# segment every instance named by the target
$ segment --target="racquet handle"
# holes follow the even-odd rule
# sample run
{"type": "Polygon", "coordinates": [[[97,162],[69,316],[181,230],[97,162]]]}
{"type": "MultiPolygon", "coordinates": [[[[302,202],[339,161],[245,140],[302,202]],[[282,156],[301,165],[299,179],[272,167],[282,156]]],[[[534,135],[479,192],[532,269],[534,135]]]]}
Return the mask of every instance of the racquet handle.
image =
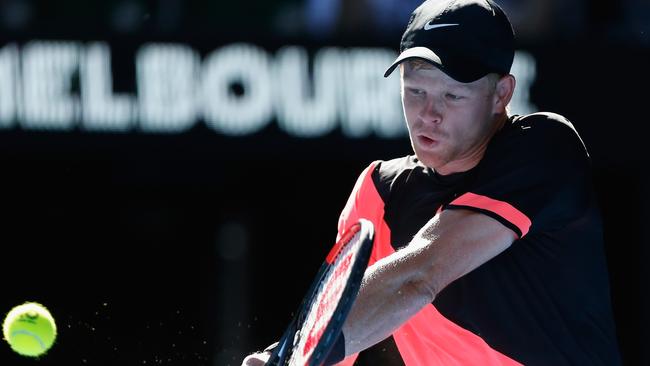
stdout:
{"type": "Polygon", "coordinates": [[[272,352],[270,357],[265,366],[282,366],[286,363],[289,352],[287,351],[292,347],[293,339],[289,339],[295,332],[295,318],[289,326],[285,331],[279,342],[276,342],[275,347],[271,346],[267,348],[268,351],[272,347],[272,352]]]}

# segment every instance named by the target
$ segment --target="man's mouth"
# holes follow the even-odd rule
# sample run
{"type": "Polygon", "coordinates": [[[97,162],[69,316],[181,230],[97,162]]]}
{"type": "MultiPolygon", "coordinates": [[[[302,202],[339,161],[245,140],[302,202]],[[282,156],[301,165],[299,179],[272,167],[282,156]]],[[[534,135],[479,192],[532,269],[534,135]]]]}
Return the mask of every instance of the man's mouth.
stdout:
{"type": "Polygon", "coordinates": [[[419,144],[424,147],[430,147],[436,145],[439,141],[435,139],[430,136],[422,135],[421,134],[416,136],[419,144]]]}

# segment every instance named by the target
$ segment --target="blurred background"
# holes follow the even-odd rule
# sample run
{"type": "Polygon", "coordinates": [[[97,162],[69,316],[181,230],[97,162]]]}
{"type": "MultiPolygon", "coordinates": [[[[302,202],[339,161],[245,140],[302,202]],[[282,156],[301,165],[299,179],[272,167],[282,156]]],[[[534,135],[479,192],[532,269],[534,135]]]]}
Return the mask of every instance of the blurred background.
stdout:
{"type": "MultiPolygon", "coordinates": [[[[0,313],[28,300],[46,304],[58,322],[60,336],[51,351],[39,360],[21,358],[0,343],[0,365],[239,365],[245,355],[273,343],[281,334],[334,239],[338,216],[360,171],[372,161],[411,153],[401,113],[397,76],[381,77],[397,51],[402,31],[418,0],[251,0],[246,2],[159,0],[81,1],[0,0],[0,242],[3,274],[0,313]]],[[[511,17],[519,43],[513,72],[519,81],[512,107],[515,114],[539,110],[560,112],[573,122],[592,154],[596,187],[605,220],[605,233],[619,343],[626,365],[650,365],[649,238],[644,228],[650,217],[647,140],[650,73],[650,3],[646,0],[497,0],[511,17]]]]}

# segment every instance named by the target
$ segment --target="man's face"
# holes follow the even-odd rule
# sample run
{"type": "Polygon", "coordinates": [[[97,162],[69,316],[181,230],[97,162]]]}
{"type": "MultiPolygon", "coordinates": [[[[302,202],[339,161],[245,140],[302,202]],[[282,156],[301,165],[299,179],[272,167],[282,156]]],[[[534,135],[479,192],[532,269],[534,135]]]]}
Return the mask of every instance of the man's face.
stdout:
{"type": "Polygon", "coordinates": [[[495,129],[494,124],[495,105],[494,80],[487,76],[471,83],[461,83],[448,76],[435,67],[414,68],[408,61],[402,64],[402,101],[412,146],[417,157],[425,165],[445,174],[461,171],[468,161],[479,161],[485,148],[495,129]]]}

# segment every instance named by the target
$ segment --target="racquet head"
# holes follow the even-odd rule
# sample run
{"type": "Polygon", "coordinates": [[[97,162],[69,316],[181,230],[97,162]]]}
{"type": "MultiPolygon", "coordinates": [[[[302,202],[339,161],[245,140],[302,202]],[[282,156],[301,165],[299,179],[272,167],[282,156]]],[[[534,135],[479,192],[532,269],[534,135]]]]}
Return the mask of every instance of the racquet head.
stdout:
{"type": "Polygon", "coordinates": [[[371,253],[374,231],[372,223],[366,219],[361,219],[343,232],[327,256],[296,314],[272,354],[267,365],[288,366],[320,366],[325,361],[341,331],[344,322],[357,295],[371,253]]]}

